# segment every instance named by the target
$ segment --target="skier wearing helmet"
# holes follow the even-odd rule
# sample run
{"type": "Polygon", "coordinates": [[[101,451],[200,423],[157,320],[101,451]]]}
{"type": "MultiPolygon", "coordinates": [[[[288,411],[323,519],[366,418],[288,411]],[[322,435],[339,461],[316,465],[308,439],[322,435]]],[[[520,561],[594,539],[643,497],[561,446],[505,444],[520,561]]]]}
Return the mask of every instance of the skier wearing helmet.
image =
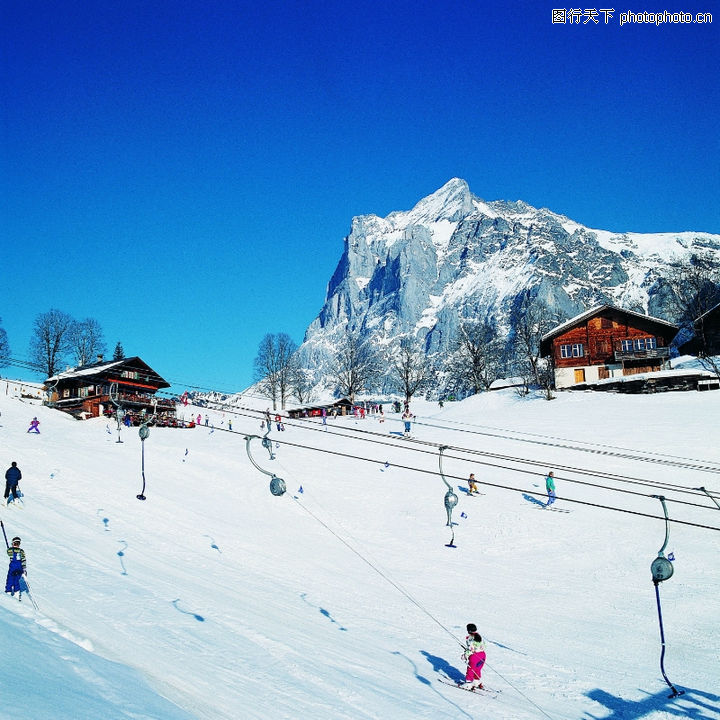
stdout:
{"type": "Polygon", "coordinates": [[[7,549],[7,553],[10,560],[6,583],[6,588],[5,592],[14,596],[15,592],[21,593],[20,579],[22,575],[27,574],[26,565],[26,559],[24,550],[20,547],[21,543],[21,539],[17,536],[12,539],[12,545],[7,549]]]}

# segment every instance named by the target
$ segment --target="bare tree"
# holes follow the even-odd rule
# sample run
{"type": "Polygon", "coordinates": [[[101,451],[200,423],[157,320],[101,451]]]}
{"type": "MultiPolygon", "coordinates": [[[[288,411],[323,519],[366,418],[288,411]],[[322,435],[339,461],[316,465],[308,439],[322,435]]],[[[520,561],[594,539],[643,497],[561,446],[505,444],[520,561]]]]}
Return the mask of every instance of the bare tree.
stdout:
{"type": "Polygon", "coordinates": [[[311,374],[309,371],[299,366],[296,361],[297,355],[293,357],[293,366],[290,372],[290,386],[291,394],[302,404],[310,401],[312,397],[312,390],[313,384],[311,374]]]}
{"type": "Polygon", "coordinates": [[[291,389],[291,379],[294,365],[293,356],[298,347],[286,333],[277,334],[266,334],[259,345],[258,353],[254,362],[255,378],[262,393],[273,400],[273,410],[277,410],[277,402],[280,401],[281,408],[284,408],[291,389]]]}
{"type": "Polygon", "coordinates": [[[0,367],[4,367],[9,364],[10,354],[10,350],[9,343],[7,338],[7,334],[4,328],[0,327],[0,367]]]}
{"type": "Polygon", "coordinates": [[[431,377],[431,367],[423,347],[418,340],[404,336],[390,350],[388,361],[394,379],[405,398],[405,403],[409,404],[412,396],[425,388],[431,377]]]}
{"type": "Polygon", "coordinates": [[[487,323],[467,320],[460,324],[457,336],[449,365],[449,371],[455,385],[466,391],[470,391],[475,394],[488,389],[497,376],[501,352],[495,329],[487,323]]]}
{"type": "Polygon", "coordinates": [[[559,321],[556,315],[550,311],[546,304],[539,300],[530,291],[526,291],[521,300],[514,329],[513,348],[518,362],[527,369],[530,381],[545,390],[547,399],[552,399],[552,388],[554,384],[554,371],[552,367],[542,362],[540,356],[540,346],[542,337],[554,327],[559,321]]]}
{"type": "Polygon", "coordinates": [[[30,342],[29,351],[30,359],[49,377],[53,376],[64,361],[65,356],[70,351],[69,340],[69,331],[74,321],[70,315],[57,309],[52,309],[47,312],[39,314],[35,319],[33,333],[30,342]]]}
{"type": "Polygon", "coordinates": [[[348,330],[340,342],[336,350],[333,367],[330,371],[330,378],[336,387],[336,392],[354,402],[355,395],[367,390],[372,380],[378,372],[378,362],[376,354],[369,341],[361,341],[357,333],[348,330]]]}
{"type": "Polygon", "coordinates": [[[77,365],[82,366],[86,365],[94,361],[97,355],[105,352],[105,343],[102,329],[98,321],[92,318],[88,318],[84,320],[73,322],[68,331],[68,341],[77,365]]]}

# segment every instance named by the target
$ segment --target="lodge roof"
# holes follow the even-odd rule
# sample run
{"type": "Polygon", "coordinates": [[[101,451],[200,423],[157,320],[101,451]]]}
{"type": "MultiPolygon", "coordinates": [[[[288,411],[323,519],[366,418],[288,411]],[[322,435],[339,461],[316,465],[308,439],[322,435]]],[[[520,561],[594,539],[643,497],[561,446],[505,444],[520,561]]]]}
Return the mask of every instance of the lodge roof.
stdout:
{"type": "Polygon", "coordinates": [[[46,379],[45,384],[51,384],[66,380],[78,379],[89,380],[96,377],[106,378],[111,371],[117,373],[127,370],[136,371],[159,388],[168,388],[170,384],[138,357],[138,355],[130,358],[124,358],[119,360],[103,361],[67,369],[46,379]]]}

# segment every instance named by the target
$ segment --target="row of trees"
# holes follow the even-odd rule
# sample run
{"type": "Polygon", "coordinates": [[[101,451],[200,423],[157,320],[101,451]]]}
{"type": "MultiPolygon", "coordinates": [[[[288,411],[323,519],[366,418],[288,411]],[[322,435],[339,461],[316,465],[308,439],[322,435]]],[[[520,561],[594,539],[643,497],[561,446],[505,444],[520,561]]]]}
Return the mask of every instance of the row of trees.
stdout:
{"type": "MultiPolygon", "coordinates": [[[[56,309],[52,309],[46,312],[38,314],[35,319],[28,352],[29,362],[48,377],[53,376],[66,364],[81,366],[92,363],[98,355],[102,355],[107,351],[102,329],[98,321],[90,317],[80,321],[76,320],[66,312],[56,309]]],[[[9,344],[5,330],[0,327],[0,365],[7,365],[11,361],[9,344]]],[[[118,341],[112,359],[121,359],[125,357],[122,344],[118,341]]]]}
{"type": "MultiPolygon", "coordinates": [[[[488,389],[493,381],[501,377],[518,376],[523,378],[525,392],[530,384],[542,388],[549,400],[554,386],[554,369],[551,358],[540,358],[541,338],[562,320],[528,290],[522,294],[515,309],[513,325],[509,337],[500,337],[495,327],[483,321],[465,320],[459,324],[456,338],[447,346],[447,356],[432,364],[421,341],[408,337],[401,337],[383,352],[349,330],[336,346],[333,359],[325,378],[333,385],[336,393],[352,400],[360,393],[393,391],[402,393],[408,402],[416,394],[432,389],[436,396],[451,395],[464,396],[488,389]]],[[[720,302],[720,270],[714,256],[708,253],[694,253],[691,257],[669,262],[664,276],[658,283],[657,293],[664,301],[672,320],[686,330],[683,341],[688,339],[694,322],[720,302]]],[[[291,395],[301,402],[307,402],[312,385],[312,373],[299,367],[297,347],[286,334],[265,335],[255,362],[255,374],[262,393],[283,407],[291,395]]],[[[720,368],[701,347],[700,355],[706,366],[720,375],[720,368]]],[[[694,328],[702,344],[702,328],[694,328]]]]}
{"type": "MultiPolygon", "coordinates": [[[[512,337],[500,337],[494,327],[484,322],[466,320],[459,325],[457,336],[448,347],[447,356],[440,361],[429,359],[423,340],[406,336],[400,337],[386,349],[381,350],[358,334],[348,331],[338,341],[325,377],[337,395],[353,400],[361,393],[382,392],[398,392],[409,402],[413,396],[432,390],[437,398],[446,395],[465,396],[487,390],[493,381],[508,374],[517,374],[523,376],[525,389],[531,384],[543,387],[550,398],[554,376],[552,365],[540,357],[540,340],[558,321],[543,306],[534,302],[529,294],[522,299],[519,315],[512,337]]],[[[290,396],[303,403],[309,400],[313,383],[312,372],[301,367],[296,344],[284,333],[266,335],[261,342],[255,361],[255,378],[259,391],[273,401],[273,408],[284,407],[290,396]]]]}

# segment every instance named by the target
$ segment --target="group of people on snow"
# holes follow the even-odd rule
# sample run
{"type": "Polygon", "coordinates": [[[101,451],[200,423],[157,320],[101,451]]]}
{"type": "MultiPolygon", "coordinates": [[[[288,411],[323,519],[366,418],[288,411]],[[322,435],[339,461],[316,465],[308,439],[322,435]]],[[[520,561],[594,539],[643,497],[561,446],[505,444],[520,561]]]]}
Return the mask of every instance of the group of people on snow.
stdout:
{"type": "MultiPolygon", "coordinates": [[[[6,549],[10,561],[7,575],[5,592],[13,596],[18,592],[21,600],[22,590],[20,583],[21,575],[27,575],[25,552],[20,546],[22,540],[18,537],[13,537],[11,545],[6,549]]],[[[6,483],[4,496],[7,505],[17,500],[21,495],[19,488],[19,482],[22,478],[22,473],[16,461],[12,461],[5,474],[6,483]]]]}

